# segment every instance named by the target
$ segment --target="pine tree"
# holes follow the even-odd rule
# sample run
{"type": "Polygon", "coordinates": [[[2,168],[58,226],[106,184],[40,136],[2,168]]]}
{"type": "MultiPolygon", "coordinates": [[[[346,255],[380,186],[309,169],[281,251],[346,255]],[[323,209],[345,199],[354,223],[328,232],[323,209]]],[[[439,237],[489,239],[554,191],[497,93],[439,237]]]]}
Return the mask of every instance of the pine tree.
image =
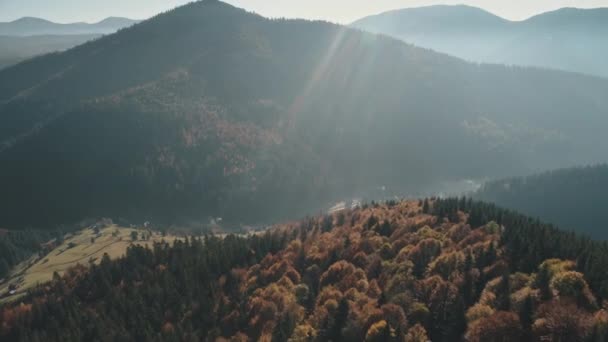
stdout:
{"type": "Polygon", "coordinates": [[[498,285],[496,289],[496,309],[503,311],[508,311],[510,308],[510,282],[509,273],[505,272],[502,276],[498,285]]]}
{"type": "Polygon", "coordinates": [[[330,328],[329,336],[331,341],[342,341],[342,331],[345,326],[348,319],[349,311],[349,304],[347,298],[342,298],[339,303],[333,322],[332,326],[330,328]]]}
{"type": "Polygon", "coordinates": [[[286,314],[282,315],[279,321],[275,327],[273,331],[272,338],[272,342],[280,342],[287,341],[292,334],[295,328],[296,324],[294,315],[293,310],[288,310],[286,314]]]}
{"type": "Polygon", "coordinates": [[[7,276],[10,270],[10,268],[7,261],[4,258],[0,258],[0,279],[1,279],[7,276]]]}
{"type": "Polygon", "coordinates": [[[536,277],[537,282],[540,292],[540,299],[543,301],[551,300],[552,294],[550,287],[550,276],[549,271],[547,267],[541,266],[537,274],[537,279],[536,277]]]}
{"type": "Polygon", "coordinates": [[[427,200],[425,197],[424,201],[422,211],[424,214],[430,214],[430,210],[428,198],[427,200]]]}

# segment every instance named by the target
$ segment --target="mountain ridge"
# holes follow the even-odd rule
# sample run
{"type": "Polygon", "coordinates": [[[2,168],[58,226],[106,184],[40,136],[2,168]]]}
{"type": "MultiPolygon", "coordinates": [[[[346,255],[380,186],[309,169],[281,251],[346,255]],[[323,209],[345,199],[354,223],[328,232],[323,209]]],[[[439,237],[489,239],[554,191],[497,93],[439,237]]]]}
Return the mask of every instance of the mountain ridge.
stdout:
{"type": "Polygon", "coordinates": [[[24,36],[81,34],[103,34],[112,33],[119,29],[133,25],[141,21],[122,17],[109,17],[94,23],[79,22],[67,23],[58,23],[50,21],[46,19],[35,17],[24,17],[8,22],[0,22],[0,35],[9,36],[24,36]]]}
{"type": "Polygon", "coordinates": [[[578,72],[604,77],[608,77],[608,66],[598,57],[606,54],[608,23],[608,8],[586,9],[565,8],[540,14],[521,21],[509,21],[479,9],[459,6],[429,6],[419,8],[391,11],[357,20],[351,26],[377,33],[390,35],[415,45],[446,53],[474,62],[541,67],[578,72]],[[479,21],[480,13],[484,19],[479,21]]]}
{"type": "Polygon", "coordinates": [[[234,222],[263,222],[320,210],[319,205],[350,196],[364,197],[377,189],[390,189],[392,195],[402,194],[439,179],[508,175],[534,168],[585,163],[597,158],[588,147],[606,145],[602,133],[608,81],[594,77],[535,69],[473,64],[384,37],[328,23],[299,20],[270,20],[217,1],[202,1],[176,9],[119,32],[61,53],[42,57],[0,71],[0,139],[6,148],[0,155],[0,180],[6,182],[2,202],[8,209],[0,220],[9,226],[51,224],[91,217],[153,218],[169,221],[182,217],[221,217],[234,222]],[[37,221],[32,223],[31,209],[37,211],[37,221]],[[574,112],[590,120],[572,117],[574,112]],[[53,200],[61,193],[62,204],[53,200]]]}

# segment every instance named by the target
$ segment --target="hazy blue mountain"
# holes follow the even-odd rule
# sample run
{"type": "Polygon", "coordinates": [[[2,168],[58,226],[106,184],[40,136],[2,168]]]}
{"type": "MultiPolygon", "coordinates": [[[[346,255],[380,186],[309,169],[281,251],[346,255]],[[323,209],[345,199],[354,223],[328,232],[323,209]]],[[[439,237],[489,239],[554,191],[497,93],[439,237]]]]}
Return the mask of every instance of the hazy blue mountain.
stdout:
{"type": "Polygon", "coordinates": [[[43,35],[92,34],[105,34],[112,33],[118,30],[132,25],[138,22],[137,20],[122,18],[111,17],[103,20],[97,23],[73,23],[65,24],[55,23],[41,18],[25,17],[11,22],[6,22],[0,23],[0,36],[24,36],[43,35]]]}
{"type": "Polygon", "coordinates": [[[482,10],[466,6],[432,6],[392,11],[358,20],[352,26],[373,32],[387,34],[419,46],[446,53],[472,61],[478,62],[533,66],[566,70],[608,77],[608,64],[604,58],[608,53],[608,9],[579,9],[567,8],[542,14],[520,22],[508,21],[482,10]]]}
{"type": "Polygon", "coordinates": [[[222,216],[226,221],[245,222],[301,215],[320,208],[334,200],[381,188],[404,194],[437,181],[504,176],[557,167],[588,163],[604,158],[608,142],[604,131],[608,124],[608,80],[571,73],[468,63],[456,58],[408,45],[398,40],[328,23],[299,20],[270,20],[217,1],[196,2],[67,51],[36,58],[0,71],[0,189],[0,225],[11,227],[44,225],[92,216],[143,218],[169,221],[184,217],[222,216]]]}
{"type": "Polygon", "coordinates": [[[608,239],[608,227],[602,223],[604,218],[608,201],[608,165],[562,169],[525,177],[516,177],[492,181],[487,183],[475,194],[476,198],[491,201],[507,208],[517,210],[563,227],[581,232],[598,239],[608,239]]]}
{"type": "Polygon", "coordinates": [[[30,58],[52,52],[63,51],[99,37],[104,34],[113,33],[120,29],[128,27],[139,21],[123,18],[111,17],[94,24],[81,23],[65,24],[58,24],[43,19],[26,17],[9,23],[0,23],[0,69],[4,68],[30,58]]]}
{"type": "Polygon", "coordinates": [[[93,34],[85,34],[81,35],[73,34],[68,35],[54,35],[26,36],[22,37],[18,36],[0,36],[0,68],[1,69],[32,57],[52,52],[63,51],[99,37],[99,35],[93,34]]]}

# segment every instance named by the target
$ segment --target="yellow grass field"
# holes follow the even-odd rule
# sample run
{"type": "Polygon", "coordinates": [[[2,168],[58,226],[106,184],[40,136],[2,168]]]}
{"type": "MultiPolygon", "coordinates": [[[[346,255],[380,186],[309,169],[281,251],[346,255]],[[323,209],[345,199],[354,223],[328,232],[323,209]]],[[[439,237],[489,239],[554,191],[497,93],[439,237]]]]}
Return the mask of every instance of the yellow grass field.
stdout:
{"type": "Polygon", "coordinates": [[[16,266],[8,280],[0,286],[0,303],[15,300],[25,294],[27,290],[40,284],[51,280],[55,271],[61,275],[69,268],[78,264],[87,265],[91,262],[98,264],[106,252],[112,259],[123,256],[130,245],[152,246],[154,242],[164,241],[171,244],[179,237],[167,235],[163,237],[160,233],[142,229],[126,228],[113,225],[102,229],[96,235],[92,229],[86,229],[67,236],[62,244],[41,258],[33,257],[16,266]],[[15,294],[8,296],[4,295],[8,293],[10,284],[18,287],[15,294]],[[135,230],[138,234],[138,240],[133,242],[130,234],[135,230]],[[152,234],[147,241],[141,240],[141,233],[152,234]]]}

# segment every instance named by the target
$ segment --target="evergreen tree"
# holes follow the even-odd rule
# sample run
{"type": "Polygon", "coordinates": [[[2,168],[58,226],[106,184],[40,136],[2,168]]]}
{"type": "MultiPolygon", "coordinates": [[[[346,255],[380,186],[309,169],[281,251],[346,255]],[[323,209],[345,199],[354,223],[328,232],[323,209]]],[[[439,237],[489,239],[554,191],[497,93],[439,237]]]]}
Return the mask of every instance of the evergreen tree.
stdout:
{"type": "Polygon", "coordinates": [[[349,304],[347,299],[343,297],[340,301],[331,327],[329,336],[331,341],[342,341],[342,331],[345,326],[348,319],[349,311],[349,304]]]}
{"type": "Polygon", "coordinates": [[[501,277],[496,289],[496,306],[497,310],[505,311],[509,311],[510,307],[510,280],[509,273],[505,272],[501,277]]]}
{"type": "Polygon", "coordinates": [[[7,262],[4,258],[0,258],[0,279],[1,279],[7,276],[10,270],[10,268],[7,262]]]}
{"type": "Polygon", "coordinates": [[[427,198],[425,198],[424,201],[422,209],[422,212],[425,214],[429,214],[430,212],[429,202],[427,198]]]}
{"type": "Polygon", "coordinates": [[[291,336],[296,325],[295,313],[291,309],[287,313],[281,316],[279,321],[275,327],[273,331],[272,338],[272,342],[280,342],[287,341],[291,336]]]}

